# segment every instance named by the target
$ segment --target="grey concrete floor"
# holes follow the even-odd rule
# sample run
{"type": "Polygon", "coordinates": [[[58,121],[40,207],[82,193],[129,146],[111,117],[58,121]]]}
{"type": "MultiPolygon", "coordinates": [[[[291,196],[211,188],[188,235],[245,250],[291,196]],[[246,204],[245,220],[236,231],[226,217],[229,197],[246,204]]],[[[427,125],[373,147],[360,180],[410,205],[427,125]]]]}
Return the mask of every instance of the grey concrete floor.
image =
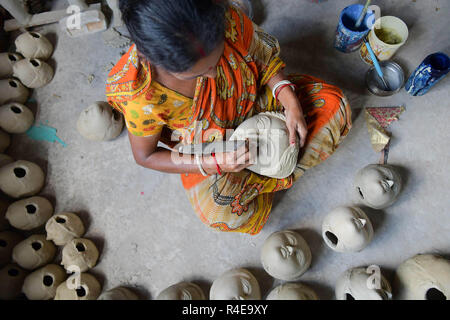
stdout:
{"type": "MultiPolygon", "coordinates": [[[[50,85],[34,91],[36,120],[58,129],[59,136],[68,146],[64,148],[58,143],[34,141],[24,135],[15,135],[9,153],[18,158],[35,161],[43,166],[47,173],[47,184],[43,193],[55,202],[56,212],[69,211],[80,213],[89,229],[85,237],[95,240],[101,250],[100,262],[91,272],[100,278],[105,289],[120,285],[134,287],[144,298],[153,299],[166,287],[180,281],[195,281],[208,293],[212,281],[230,268],[244,267],[253,272],[259,281],[264,296],[275,286],[282,283],[265,273],[259,259],[260,249],[265,239],[273,232],[285,229],[297,229],[311,246],[313,257],[312,266],[300,279],[317,291],[321,299],[334,299],[334,283],[338,276],[348,268],[373,264],[378,264],[391,282],[395,268],[405,259],[418,253],[450,254],[450,219],[448,214],[450,182],[448,167],[450,157],[449,100],[450,76],[445,79],[424,97],[411,97],[404,90],[392,97],[384,98],[373,96],[365,89],[364,76],[368,67],[356,53],[344,54],[333,49],[333,38],[340,10],[356,1],[350,0],[322,1],[318,3],[308,0],[266,0],[256,4],[256,22],[279,39],[288,71],[311,74],[341,87],[349,99],[353,110],[354,126],[346,140],[330,159],[309,171],[288,191],[277,195],[275,208],[262,232],[255,236],[233,233],[221,233],[204,226],[194,213],[184,193],[179,176],[160,173],[137,166],[133,160],[126,132],[114,141],[99,143],[86,141],[76,132],[76,120],[83,109],[96,100],[104,100],[105,79],[111,67],[120,57],[123,50],[104,46],[101,34],[72,39],[61,33],[55,24],[36,29],[46,34],[56,46],[51,62],[56,68],[56,74],[50,85]],[[382,211],[367,210],[376,231],[372,243],[360,253],[340,254],[327,248],[320,235],[322,219],[334,207],[353,204],[352,183],[356,171],[368,164],[377,162],[380,156],[372,150],[362,110],[365,106],[385,106],[404,105],[407,111],[389,128],[393,135],[389,163],[399,168],[406,182],[399,200],[392,206],[382,211]]],[[[394,15],[405,21],[410,30],[409,40],[393,59],[401,65],[408,76],[427,54],[438,51],[450,53],[450,40],[448,25],[450,14],[450,2],[445,0],[376,0],[384,15],[394,15]]]]}

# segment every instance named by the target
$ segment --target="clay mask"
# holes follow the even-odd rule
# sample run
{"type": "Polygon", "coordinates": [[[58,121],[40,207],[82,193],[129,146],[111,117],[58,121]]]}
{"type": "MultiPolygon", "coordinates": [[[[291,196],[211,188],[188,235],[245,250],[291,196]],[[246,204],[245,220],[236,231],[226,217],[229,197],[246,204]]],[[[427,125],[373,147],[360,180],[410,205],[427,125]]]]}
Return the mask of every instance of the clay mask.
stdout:
{"type": "Polygon", "coordinates": [[[66,244],[73,239],[81,237],[85,233],[85,228],[80,218],[74,213],[65,212],[53,216],[48,220],[45,226],[45,229],[47,233],[47,240],[52,240],[56,245],[60,246],[66,244]]]}
{"type": "Polygon", "coordinates": [[[22,59],[22,58],[19,54],[4,52],[6,53],[0,53],[0,78],[2,78],[9,77],[13,75],[13,65],[18,61],[22,59]]]}
{"type": "Polygon", "coordinates": [[[36,32],[26,32],[17,37],[15,41],[16,51],[20,53],[27,58],[33,58],[47,60],[52,55],[53,51],[53,46],[47,38],[41,34],[36,32]]]}
{"type": "Polygon", "coordinates": [[[99,296],[101,292],[101,286],[97,279],[93,276],[87,273],[82,273],[78,276],[71,276],[64,282],[59,285],[56,291],[56,295],[54,300],[96,300],[99,296]]]}
{"type": "Polygon", "coordinates": [[[395,280],[396,284],[397,292],[396,298],[400,300],[450,300],[450,260],[434,254],[419,254],[405,261],[397,268],[395,280]]]}
{"type": "Polygon", "coordinates": [[[6,214],[6,217],[11,225],[16,228],[22,230],[31,230],[38,227],[44,225],[47,221],[53,214],[53,207],[51,203],[46,199],[42,197],[33,197],[17,201],[10,205],[6,214]]]}
{"type": "Polygon", "coordinates": [[[29,300],[46,300],[53,299],[56,294],[56,290],[59,285],[66,280],[67,274],[63,268],[57,265],[53,264],[49,264],[37,270],[27,276],[23,284],[22,290],[23,292],[29,300]]]}
{"type": "Polygon", "coordinates": [[[240,124],[230,138],[230,140],[244,140],[248,138],[251,145],[257,144],[258,148],[250,148],[257,150],[256,163],[247,168],[254,172],[265,176],[282,179],[287,177],[292,174],[296,166],[299,150],[298,138],[296,144],[291,146],[289,143],[289,134],[286,126],[284,113],[265,112],[256,115],[240,124]]]}
{"type": "Polygon", "coordinates": [[[330,248],[338,252],[357,252],[362,250],[371,242],[373,235],[373,227],[368,217],[360,208],[354,207],[338,207],[328,214],[325,218],[322,225],[322,235],[325,242],[330,248]]]}
{"type": "Polygon", "coordinates": [[[10,264],[0,269],[0,300],[12,300],[18,297],[21,293],[22,285],[27,274],[27,272],[18,266],[14,264],[10,264]]]}
{"type": "Polygon", "coordinates": [[[84,272],[96,265],[99,255],[98,249],[92,241],[88,239],[77,238],[68,242],[64,247],[62,251],[62,264],[66,270],[73,270],[74,265],[80,269],[80,272],[84,272]]]}
{"type": "Polygon", "coordinates": [[[158,295],[157,300],[206,300],[205,296],[203,292],[199,286],[193,283],[185,282],[180,283],[176,284],[169,287],[164,290],[158,295]]]}
{"type": "Polygon", "coordinates": [[[12,102],[24,104],[28,100],[29,94],[29,90],[18,80],[11,78],[9,79],[0,80],[0,105],[4,105],[4,104],[12,102]]]}
{"type": "Polygon", "coordinates": [[[11,157],[5,154],[0,153],[0,168],[4,166],[13,162],[14,162],[14,159],[11,157]]]}
{"type": "Polygon", "coordinates": [[[310,288],[302,284],[298,283],[286,283],[273,289],[267,296],[266,300],[319,300],[315,292],[310,288]]]}
{"type": "Polygon", "coordinates": [[[111,107],[108,103],[99,101],[82,111],[77,122],[77,130],[85,139],[96,141],[105,141],[114,139],[122,132],[124,121],[122,115],[111,107]]]}
{"type": "Polygon", "coordinates": [[[12,253],[15,246],[23,240],[23,238],[20,234],[10,231],[2,231],[4,232],[0,232],[0,267],[1,267],[10,262],[12,258],[12,253]]]}
{"type": "Polygon", "coordinates": [[[235,269],[226,272],[214,281],[210,290],[210,300],[257,300],[261,299],[260,287],[256,279],[248,270],[241,268],[235,269]]]}
{"type": "Polygon", "coordinates": [[[32,58],[34,59],[24,59],[16,63],[13,68],[14,72],[14,76],[18,78],[26,87],[31,88],[40,88],[48,84],[53,78],[54,72],[51,66],[44,62],[40,60],[32,58]]]}
{"type": "Polygon", "coordinates": [[[45,236],[40,234],[35,234],[22,241],[14,247],[12,255],[14,261],[20,266],[25,269],[29,270],[33,270],[40,267],[45,265],[52,261],[55,256],[56,252],[56,248],[52,242],[45,239],[45,236]]]}
{"type": "Polygon", "coordinates": [[[97,300],[139,300],[139,297],[133,292],[129,289],[124,287],[117,287],[103,293],[99,296],[97,300]]]}
{"type": "Polygon", "coordinates": [[[25,133],[31,126],[34,122],[34,116],[30,109],[23,105],[18,103],[11,103],[0,107],[0,127],[5,131],[12,134],[16,134],[25,133]]]}
{"type": "Polygon", "coordinates": [[[0,130],[0,152],[4,152],[9,146],[10,144],[10,138],[9,134],[5,133],[4,131],[0,130]]]}
{"type": "Polygon", "coordinates": [[[23,160],[19,160],[0,168],[0,189],[6,194],[14,198],[20,198],[35,195],[43,188],[45,180],[45,175],[41,168],[37,165],[31,162],[23,160]]]}
{"type": "Polygon", "coordinates": [[[346,271],[340,276],[336,284],[335,291],[337,301],[338,300],[388,300],[392,299],[392,291],[389,283],[384,276],[380,273],[380,279],[376,279],[376,274],[372,273],[368,268],[353,268],[346,271]]]}
{"type": "Polygon", "coordinates": [[[369,165],[358,171],[354,183],[354,187],[357,197],[363,204],[375,209],[383,209],[393,204],[397,198],[400,192],[402,184],[400,175],[390,166],[386,165],[369,165]]]}
{"type": "Polygon", "coordinates": [[[269,236],[264,243],[261,252],[261,258],[262,264],[266,272],[275,278],[288,281],[299,279],[302,274],[309,268],[312,259],[310,248],[304,239],[296,232],[288,230],[276,232],[269,236]]]}

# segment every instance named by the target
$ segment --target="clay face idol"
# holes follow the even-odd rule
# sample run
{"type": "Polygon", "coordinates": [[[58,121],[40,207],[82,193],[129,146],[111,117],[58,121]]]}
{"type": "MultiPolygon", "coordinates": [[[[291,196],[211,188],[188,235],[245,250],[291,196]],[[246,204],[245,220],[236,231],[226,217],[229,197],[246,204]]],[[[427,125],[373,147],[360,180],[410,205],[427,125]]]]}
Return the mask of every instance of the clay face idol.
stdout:
{"type": "Polygon", "coordinates": [[[310,288],[300,283],[286,283],[273,289],[267,296],[266,300],[319,300],[315,292],[310,288]]]}
{"type": "Polygon", "coordinates": [[[264,269],[273,277],[278,279],[290,281],[299,279],[302,274],[309,268],[311,261],[311,252],[309,247],[305,240],[296,232],[288,230],[276,232],[269,236],[263,245],[261,253],[261,259],[264,269]]]}
{"type": "Polygon", "coordinates": [[[226,272],[214,281],[210,290],[210,300],[257,300],[261,299],[260,287],[256,279],[248,270],[241,268],[235,269],[226,272]]]}
{"type": "Polygon", "coordinates": [[[193,283],[187,282],[183,282],[176,284],[169,287],[164,290],[158,295],[157,300],[206,300],[205,296],[203,292],[199,286],[193,283]]]}
{"type": "Polygon", "coordinates": [[[354,207],[338,207],[329,213],[325,218],[322,225],[322,235],[325,242],[330,248],[338,252],[357,252],[362,250],[371,242],[373,235],[373,227],[368,217],[360,208],[354,207]]]}
{"type": "Polygon", "coordinates": [[[250,148],[256,151],[255,163],[247,168],[256,173],[266,176],[280,179],[288,177],[294,171],[297,161],[299,150],[299,146],[298,139],[295,145],[290,145],[289,140],[289,134],[286,126],[284,114],[273,112],[264,112],[250,118],[240,124],[229,140],[242,140],[249,139],[251,145],[257,144],[257,148],[250,148]]]}
{"type": "Polygon", "coordinates": [[[375,209],[382,209],[387,207],[394,203],[400,192],[402,183],[400,175],[390,166],[386,165],[369,165],[358,171],[354,183],[354,188],[359,199],[363,204],[375,209]]]}
{"type": "Polygon", "coordinates": [[[111,107],[108,103],[99,101],[82,111],[77,122],[77,130],[85,139],[96,141],[107,141],[116,138],[122,131],[124,122],[122,115],[111,107]]]}

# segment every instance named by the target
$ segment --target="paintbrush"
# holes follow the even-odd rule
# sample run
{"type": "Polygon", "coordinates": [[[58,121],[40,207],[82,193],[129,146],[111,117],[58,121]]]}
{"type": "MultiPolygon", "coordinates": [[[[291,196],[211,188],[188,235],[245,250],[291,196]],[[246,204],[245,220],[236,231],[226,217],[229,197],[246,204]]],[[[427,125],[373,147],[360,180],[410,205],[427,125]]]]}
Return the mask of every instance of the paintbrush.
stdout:
{"type": "Polygon", "coordinates": [[[365,5],[355,25],[355,29],[358,29],[363,21],[366,14],[369,6],[371,2],[371,0],[367,0],[365,5]]]}
{"type": "Polygon", "coordinates": [[[386,82],[384,78],[384,75],[381,68],[377,58],[370,45],[369,40],[368,42],[366,38],[364,41],[365,43],[370,56],[373,63],[376,71],[382,82],[386,91],[389,91],[390,89],[386,82]]]}

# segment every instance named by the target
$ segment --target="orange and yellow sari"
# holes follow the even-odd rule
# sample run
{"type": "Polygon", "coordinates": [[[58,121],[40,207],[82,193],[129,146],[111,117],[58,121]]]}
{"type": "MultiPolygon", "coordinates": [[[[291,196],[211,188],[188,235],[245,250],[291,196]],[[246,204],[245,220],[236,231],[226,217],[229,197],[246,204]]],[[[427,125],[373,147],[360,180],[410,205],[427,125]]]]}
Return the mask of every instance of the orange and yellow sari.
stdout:
{"type": "MultiPolygon", "coordinates": [[[[132,46],[111,71],[107,84],[107,99],[112,106],[124,114],[128,130],[138,136],[148,136],[162,132],[162,141],[171,146],[179,141],[170,141],[168,134],[178,132],[184,143],[197,143],[225,139],[226,129],[234,129],[245,120],[260,112],[271,111],[282,111],[282,106],[273,97],[266,83],[285,66],[279,56],[280,48],[277,40],[263,31],[238,9],[230,7],[226,14],[225,50],[217,66],[217,77],[213,79],[202,77],[198,78],[195,95],[192,100],[151,80],[151,69],[149,63],[138,60],[136,47],[132,46]]],[[[351,110],[340,89],[314,77],[296,74],[288,77],[297,87],[297,93],[302,105],[309,131],[305,147],[301,151],[297,167],[290,177],[283,179],[268,178],[246,170],[238,173],[227,173],[223,175],[203,176],[199,174],[181,174],[182,182],[194,210],[203,223],[218,230],[257,234],[262,228],[269,217],[274,192],[287,189],[308,169],[327,159],[335,150],[351,128],[351,110]]]]}

